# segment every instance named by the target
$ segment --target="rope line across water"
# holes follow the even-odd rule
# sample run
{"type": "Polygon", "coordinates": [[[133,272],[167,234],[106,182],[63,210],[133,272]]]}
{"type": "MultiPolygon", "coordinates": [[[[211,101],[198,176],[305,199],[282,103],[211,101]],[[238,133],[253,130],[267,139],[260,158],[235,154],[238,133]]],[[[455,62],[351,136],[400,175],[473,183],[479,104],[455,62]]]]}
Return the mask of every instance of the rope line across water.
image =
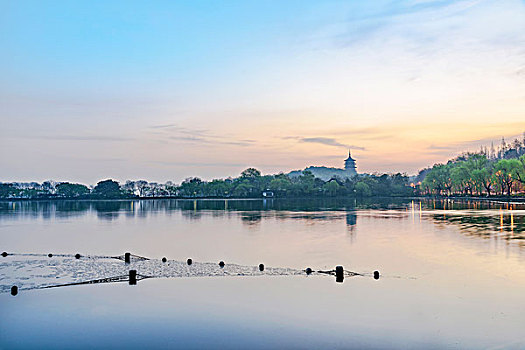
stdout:
{"type": "Polygon", "coordinates": [[[16,286],[18,290],[30,290],[89,284],[127,282],[134,284],[138,281],[148,278],[201,277],[234,276],[256,276],[327,275],[336,276],[339,283],[344,277],[367,276],[371,275],[344,270],[339,266],[334,270],[321,270],[266,267],[262,264],[257,266],[204,262],[194,262],[190,259],[186,262],[164,259],[153,259],[128,253],[115,256],[69,254],[17,253],[9,253],[3,252],[2,257],[12,257],[7,259],[0,258],[0,292],[13,291],[11,287],[16,286]],[[135,271],[133,277],[130,271],[135,271]]]}

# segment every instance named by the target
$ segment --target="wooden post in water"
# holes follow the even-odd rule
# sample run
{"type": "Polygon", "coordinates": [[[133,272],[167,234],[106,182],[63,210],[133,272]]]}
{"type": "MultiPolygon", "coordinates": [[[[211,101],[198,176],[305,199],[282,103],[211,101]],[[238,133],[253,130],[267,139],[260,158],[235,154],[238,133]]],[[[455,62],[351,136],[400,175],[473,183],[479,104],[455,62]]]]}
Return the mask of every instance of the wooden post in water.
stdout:
{"type": "Polygon", "coordinates": [[[125,263],[129,264],[130,263],[131,255],[129,252],[126,252],[125,255],[125,263]]]}
{"type": "Polygon", "coordinates": [[[374,271],[374,274],[373,272],[374,279],[378,280],[380,277],[380,275],[379,271],[374,271]]]}
{"type": "Polygon", "coordinates": [[[341,283],[344,281],[344,270],[343,266],[336,266],[335,270],[336,276],[336,282],[341,283]]]}
{"type": "Polygon", "coordinates": [[[16,296],[18,293],[18,287],[16,286],[12,286],[11,289],[11,294],[12,296],[16,296]]]}
{"type": "Polygon", "coordinates": [[[264,267],[265,269],[264,264],[260,263],[262,264],[259,264],[259,269],[261,272],[264,271],[264,267]]]}
{"type": "Polygon", "coordinates": [[[136,285],[137,283],[137,271],[135,270],[130,270],[129,273],[129,285],[136,285]]]}

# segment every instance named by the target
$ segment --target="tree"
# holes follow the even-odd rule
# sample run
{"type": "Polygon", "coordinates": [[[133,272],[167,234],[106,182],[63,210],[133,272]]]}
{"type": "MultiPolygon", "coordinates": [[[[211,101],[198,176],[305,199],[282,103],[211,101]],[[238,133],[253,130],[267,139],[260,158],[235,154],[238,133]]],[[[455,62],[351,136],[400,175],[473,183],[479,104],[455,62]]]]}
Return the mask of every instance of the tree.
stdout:
{"type": "Polygon", "coordinates": [[[56,187],[56,195],[60,197],[72,198],[77,197],[83,196],[89,194],[89,189],[87,186],[80,184],[73,184],[66,182],[62,183],[59,183],[56,187]]]}
{"type": "Polygon", "coordinates": [[[207,196],[220,197],[227,197],[230,191],[230,186],[223,180],[215,179],[205,185],[205,193],[207,196]]]}
{"type": "Polygon", "coordinates": [[[144,180],[137,180],[139,181],[135,181],[134,186],[138,191],[139,192],[139,196],[144,196],[144,194],[145,190],[148,185],[148,182],[144,180]]]}
{"type": "Polygon", "coordinates": [[[481,154],[477,154],[467,153],[454,163],[450,173],[453,185],[455,187],[466,195],[472,195],[475,189],[480,194],[483,188],[483,182],[477,181],[479,176],[481,175],[480,171],[487,165],[488,161],[485,155],[481,154]]]}
{"type": "Polygon", "coordinates": [[[494,175],[496,180],[500,186],[502,195],[506,189],[507,195],[510,196],[512,192],[512,186],[517,178],[517,172],[520,166],[520,161],[513,159],[501,159],[495,164],[494,169],[494,175]]]}
{"type": "Polygon", "coordinates": [[[108,198],[118,198],[124,196],[120,189],[119,183],[110,179],[98,182],[93,190],[93,194],[95,197],[108,198]]]}
{"type": "Polygon", "coordinates": [[[492,164],[487,166],[482,169],[477,169],[472,172],[472,175],[477,186],[481,185],[481,186],[486,192],[488,197],[489,196],[490,196],[492,190],[493,182],[493,168],[492,164]]]}
{"type": "Polygon", "coordinates": [[[200,178],[196,177],[192,177],[194,178],[188,178],[184,180],[179,188],[180,194],[184,197],[189,197],[202,196],[203,194],[203,182],[200,178]]]}
{"type": "Polygon", "coordinates": [[[335,180],[332,180],[324,184],[323,188],[324,192],[333,197],[337,195],[343,187],[335,180]]]}
{"type": "Polygon", "coordinates": [[[251,179],[256,178],[261,176],[261,172],[258,170],[254,168],[248,168],[241,172],[241,178],[249,178],[251,179]]]}
{"type": "Polygon", "coordinates": [[[360,181],[355,184],[355,192],[357,196],[362,197],[366,197],[371,196],[372,193],[369,186],[365,183],[360,181]]]}
{"type": "Polygon", "coordinates": [[[316,191],[316,179],[312,172],[304,170],[300,176],[294,179],[292,189],[292,193],[297,196],[308,196],[314,194],[316,191]]]}
{"type": "Polygon", "coordinates": [[[42,183],[42,189],[48,193],[49,194],[54,194],[56,189],[55,186],[55,182],[51,180],[49,180],[42,183]]]}
{"type": "Polygon", "coordinates": [[[16,188],[11,184],[0,184],[0,198],[8,198],[15,197],[19,194],[20,190],[16,188]]]}
{"type": "Polygon", "coordinates": [[[435,164],[429,172],[425,178],[422,183],[422,187],[430,192],[434,192],[438,195],[442,195],[444,191],[449,194],[450,194],[452,187],[451,170],[452,164],[435,164]]]}
{"type": "Polygon", "coordinates": [[[251,192],[251,188],[248,184],[242,183],[240,183],[240,184],[236,186],[233,192],[233,195],[237,197],[247,197],[251,192]]]}
{"type": "MultiPolygon", "coordinates": [[[[522,155],[518,160],[518,164],[516,165],[515,174],[517,179],[520,183],[525,184],[525,155],[522,155]]],[[[524,132],[524,136],[525,138],[525,134],[524,132]]]]}
{"type": "Polygon", "coordinates": [[[292,185],[292,184],[289,177],[283,174],[277,174],[270,182],[268,186],[268,189],[272,191],[277,195],[275,196],[285,196],[286,194],[290,189],[292,185]]]}

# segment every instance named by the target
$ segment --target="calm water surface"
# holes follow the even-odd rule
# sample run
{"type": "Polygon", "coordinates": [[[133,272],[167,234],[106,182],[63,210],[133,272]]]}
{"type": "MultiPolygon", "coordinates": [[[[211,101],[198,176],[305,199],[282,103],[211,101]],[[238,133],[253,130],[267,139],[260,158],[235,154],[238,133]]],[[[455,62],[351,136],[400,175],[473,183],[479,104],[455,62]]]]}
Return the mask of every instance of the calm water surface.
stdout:
{"type": "MultiPolygon", "coordinates": [[[[261,263],[273,267],[328,269],[340,264],[349,270],[369,274],[375,270],[381,271],[381,279],[375,280],[369,276],[345,278],[344,283],[336,283],[332,276],[274,276],[159,278],[140,281],[137,286],[113,283],[21,291],[15,298],[7,292],[0,293],[0,348],[205,348],[236,349],[255,348],[352,348],[525,349],[525,207],[517,204],[487,204],[446,201],[398,200],[394,202],[363,202],[351,200],[312,200],[196,201],[158,200],[154,201],[56,201],[0,202],[0,251],[20,253],[119,255],[127,251],[151,258],[184,261],[189,257],[198,262],[219,262],[255,266],[261,263]]],[[[12,264],[27,257],[9,256],[0,260],[0,284],[6,289],[12,284],[30,283],[12,264]]]]}

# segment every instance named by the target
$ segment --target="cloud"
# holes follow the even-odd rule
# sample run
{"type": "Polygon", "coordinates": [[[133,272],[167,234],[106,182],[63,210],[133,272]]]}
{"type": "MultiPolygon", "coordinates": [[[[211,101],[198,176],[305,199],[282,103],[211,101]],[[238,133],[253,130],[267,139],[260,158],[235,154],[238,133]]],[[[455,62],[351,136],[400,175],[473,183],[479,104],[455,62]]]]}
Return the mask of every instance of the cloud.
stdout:
{"type": "Polygon", "coordinates": [[[166,136],[168,140],[172,140],[180,142],[203,144],[211,145],[212,144],[216,144],[240,146],[249,146],[255,144],[255,140],[245,139],[238,139],[230,135],[217,135],[206,129],[182,127],[176,124],[164,124],[162,125],[158,125],[150,126],[150,129],[154,129],[159,130],[166,136]]]}
{"type": "Polygon", "coordinates": [[[33,139],[51,140],[68,141],[108,141],[113,142],[132,141],[136,139],[128,137],[111,136],[97,135],[99,136],[93,135],[19,135],[17,136],[13,136],[14,138],[33,139]]]}
{"type": "Polygon", "coordinates": [[[327,33],[326,37],[337,47],[343,48],[375,39],[374,36],[384,37],[387,33],[389,40],[396,36],[422,43],[428,44],[427,39],[431,39],[431,42],[435,41],[439,36],[443,36],[443,27],[447,32],[459,29],[456,23],[449,23],[450,19],[454,20],[465,15],[468,10],[480,4],[482,0],[461,0],[459,1],[403,1],[384,6],[379,6],[364,3],[358,11],[354,11],[345,19],[335,25],[330,23],[329,27],[335,27],[339,30],[330,30],[322,29],[320,33],[327,33]],[[441,23],[440,31],[435,31],[433,26],[428,24],[429,20],[441,23]]]}
{"type": "Polygon", "coordinates": [[[175,128],[178,126],[175,124],[164,124],[162,125],[156,125],[150,126],[150,128],[155,129],[164,129],[175,128]]]}
{"type": "Polygon", "coordinates": [[[417,83],[426,83],[435,85],[444,78],[449,77],[467,85],[474,79],[493,79],[498,76],[504,79],[521,79],[520,73],[525,59],[525,52],[522,47],[525,42],[525,22],[523,18],[525,7],[523,1],[491,1],[471,0],[449,1],[421,1],[413,0],[393,2],[379,6],[373,2],[358,2],[355,9],[349,13],[337,23],[328,23],[312,35],[309,42],[314,51],[320,50],[325,53],[335,49],[342,58],[347,51],[349,60],[355,57],[365,58],[371,67],[364,70],[376,67],[382,78],[391,75],[397,79],[417,83]]]}
{"type": "Polygon", "coordinates": [[[178,141],[195,143],[206,144],[221,144],[225,145],[246,146],[250,146],[256,142],[252,140],[234,140],[228,141],[225,137],[224,139],[217,137],[212,137],[186,136],[170,136],[169,139],[178,141]]]}
{"type": "Polygon", "coordinates": [[[171,161],[147,161],[146,163],[156,164],[168,166],[187,166],[210,167],[232,167],[236,168],[246,166],[245,164],[239,163],[231,163],[223,162],[225,163],[218,162],[220,163],[198,162],[191,162],[171,161]]]}
{"type": "Polygon", "coordinates": [[[333,138],[323,137],[286,137],[283,139],[297,139],[299,143],[300,142],[305,143],[313,143],[325,145],[329,146],[340,147],[351,149],[365,150],[365,148],[363,147],[349,144],[345,144],[340,142],[333,138]]]}
{"type": "Polygon", "coordinates": [[[432,144],[427,147],[428,150],[435,151],[451,150],[450,151],[457,149],[456,148],[455,146],[439,146],[432,144]]]}

